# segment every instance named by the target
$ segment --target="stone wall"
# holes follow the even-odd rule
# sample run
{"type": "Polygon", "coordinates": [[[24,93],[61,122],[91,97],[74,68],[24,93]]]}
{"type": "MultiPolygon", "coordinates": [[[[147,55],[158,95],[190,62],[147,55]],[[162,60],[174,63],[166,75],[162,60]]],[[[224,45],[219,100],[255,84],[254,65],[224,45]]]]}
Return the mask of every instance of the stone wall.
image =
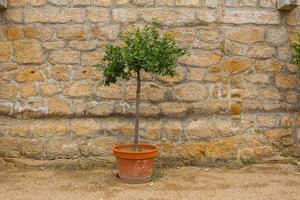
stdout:
{"type": "Polygon", "coordinates": [[[148,74],[143,73],[142,99],[141,140],[160,145],[160,160],[166,163],[201,164],[211,164],[263,162],[276,160],[289,161],[300,156],[297,140],[300,136],[300,109],[299,80],[296,75],[297,67],[288,63],[290,55],[289,44],[296,40],[296,33],[300,31],[300,8],[285,12],[276,10],[276,0],[101,0],[8,0],[8,9],[1,11],[0,40],[0,156],[10,158],[28,158],[40,160],[66,159],[99,159],[103,162],[110,162],[112,158],[111,149],[112,144],[132,142],[134,129],[133,121],[135,90],[135,81],[125,82],[121,81],[109,87],[103,87],[98,84],[102,76],[93,66],[101,61],[105,43],[119,43],[119,32],[129,29],[131,24],[144,25],[156,16],[161,23],[161,32],[168,32],[174,35],[181,46],[189,49],[191,55],[180,59],[178,65],[178,75],[172,78],[166,77],[154,77],[148,74]]]}

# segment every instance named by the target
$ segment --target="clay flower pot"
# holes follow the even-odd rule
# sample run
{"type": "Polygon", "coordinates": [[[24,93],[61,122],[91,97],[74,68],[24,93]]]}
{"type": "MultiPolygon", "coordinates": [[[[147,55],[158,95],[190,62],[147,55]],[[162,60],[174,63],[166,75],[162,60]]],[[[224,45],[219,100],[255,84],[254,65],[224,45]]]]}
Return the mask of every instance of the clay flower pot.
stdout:
{"type": "Polygon", "coordinates": [[[119,176],[124,182],[129,183],[145,183],[150,181],[156,156],[159,149],[157,146],[146,144],[139,144],[137,148],[141,151],[133,151],[133,144],[127,144],[123,145],[118,145],[113,147],[113,152],[116,158],[119,172],[119,176]]]}

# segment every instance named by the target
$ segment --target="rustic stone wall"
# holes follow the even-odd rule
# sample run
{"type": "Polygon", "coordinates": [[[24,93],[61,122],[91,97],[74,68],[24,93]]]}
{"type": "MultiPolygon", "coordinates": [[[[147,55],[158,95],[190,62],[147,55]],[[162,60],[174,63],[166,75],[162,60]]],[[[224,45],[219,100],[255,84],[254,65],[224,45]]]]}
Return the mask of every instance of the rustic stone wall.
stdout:
{"type": "Polygon", "coordinates": [[[102,60],[104,43],[119,43],[119,32],[126,30],[133,24],[141,25],[151,21],[152,17],[158,17],[161,24],[161,31],[173,34],[181,46],[188,48],[191,55],[180,59],[178,65],[178,75],[173,78],[154,77],[148,74],[143,74],[142,99],[141,140],[160,145],[160,160],[166,163],[201,164],[246,163],[275,160],[288,161],[300,156],[296,141],[300,136],[300,110],[299,80],[296,75],[296,67],[288,63],[290,55],[289,43],[295,41],[296,33],[300,31],[300,8],[285,12],[279,12],[276,8],[276,0],[27,0],[8,0],[8,9],[1,11],[0,42],[0,157],[29,158],[40,160],[87,158],[100,158],[102,163],[112,159],[111,148],[113,144],[131,142],[134,130],[133,121],[135,90],[135,81],[125,82],[121,81],[109,87],[103,87],[98,84],[102,76],[93,66],[102,60]]]}

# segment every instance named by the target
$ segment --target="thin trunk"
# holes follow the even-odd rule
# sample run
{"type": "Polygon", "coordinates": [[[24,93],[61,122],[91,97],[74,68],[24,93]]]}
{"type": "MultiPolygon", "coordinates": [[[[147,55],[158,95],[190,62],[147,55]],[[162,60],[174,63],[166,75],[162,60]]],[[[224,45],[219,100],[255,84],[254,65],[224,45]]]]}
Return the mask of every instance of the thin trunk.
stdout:
{"type": "Polygon", "coordinates": [[[138,149],[139,130],[139,122],[140,106],[140,98],[141,84],[140,75],[140,71],[137,71],[137,80],[136,97],[136,102],[135,119],[135,128],[134,145],[134,151],[137,151],[138,149]]]}

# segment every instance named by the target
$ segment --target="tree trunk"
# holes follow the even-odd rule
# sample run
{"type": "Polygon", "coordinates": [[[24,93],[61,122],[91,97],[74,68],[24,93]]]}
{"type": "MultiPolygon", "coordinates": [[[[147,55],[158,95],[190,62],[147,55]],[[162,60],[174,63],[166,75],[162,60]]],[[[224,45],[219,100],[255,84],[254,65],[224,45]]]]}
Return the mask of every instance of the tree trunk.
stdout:
{"type": "Polygon", "coordinates": [[[134,145],[134,151],[137,151],[138,149],[139,132],[139,122],[140,106],[140,98],[141,84],[140,75],[140,71],[137,71],[137,80],[136,97],[136,102],[135,119],[135,128],[134,145]]]}

